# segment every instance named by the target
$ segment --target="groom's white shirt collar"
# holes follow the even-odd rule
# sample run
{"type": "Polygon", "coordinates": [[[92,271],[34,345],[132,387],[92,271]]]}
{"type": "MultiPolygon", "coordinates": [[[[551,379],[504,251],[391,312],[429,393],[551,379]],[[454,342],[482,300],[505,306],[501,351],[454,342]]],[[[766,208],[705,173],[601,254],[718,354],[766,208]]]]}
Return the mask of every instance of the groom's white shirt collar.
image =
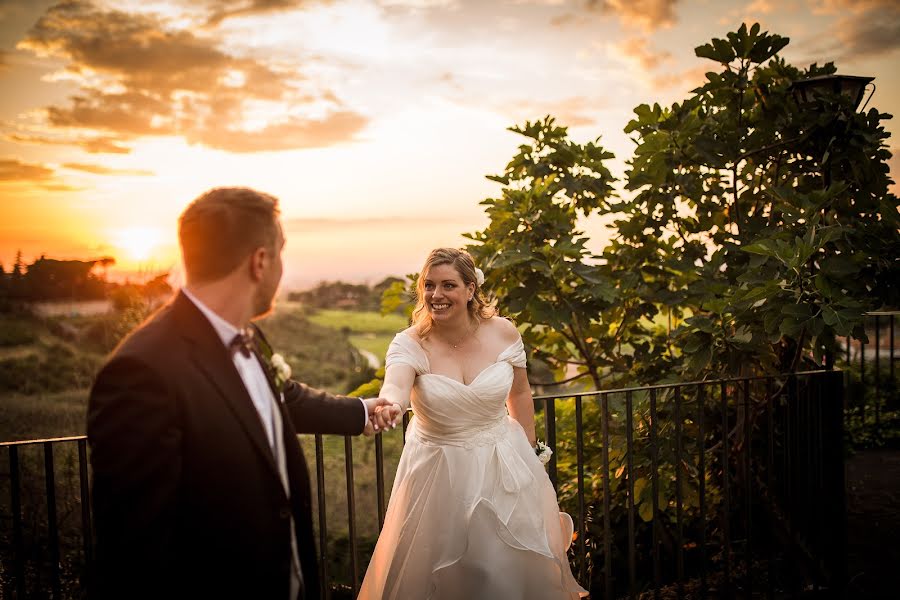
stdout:
{"type": "Polygon", "coordinates": [[[195,296],[186,288],[180,289],[195,305],[208,320],[225,346],[228,347],[235,336],[239,333],[239,329],[224,319],[207,306],[195,296]]]}
{"type": "MultiPolygon", "coordinates": [[[[275,439],[275,426],[273,420],[273,397],[268,380],[260,364],[256,358],[237,352],[232,355],[232,360],[259,415],[270,445],[274,447],[275,439]]],[[[187,298],[193,302],[213,327],[223,344],[227,348],[239,330],[216,313],[186,289],[181,289],[187,298]]]]}
{"type": "MultiPolygon", "coordinates": [[[[197,307],[207,318],[225,346],[229,347],[234,337],[239,333],[238,329],[214,312],[185,288],[180,289],[197,307]]],[[[362,398],[360,398],[364,409],[364,424],[368,421],[369,417],[368,412],[368,408],[362,398]]],[[[261,416],[263,416],[265,410],[261,410],[261,416]]]]}

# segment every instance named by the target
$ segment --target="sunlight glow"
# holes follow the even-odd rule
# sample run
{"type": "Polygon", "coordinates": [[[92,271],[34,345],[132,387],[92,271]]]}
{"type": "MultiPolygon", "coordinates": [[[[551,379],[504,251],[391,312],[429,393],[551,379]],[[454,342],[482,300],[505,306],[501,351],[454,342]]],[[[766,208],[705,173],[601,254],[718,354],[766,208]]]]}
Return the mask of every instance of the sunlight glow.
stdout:
{"type": "Polygon", "coordinates": [[[139,226],[123,228],[115,231],[112,236],[114,246],[119,249],[123,250],[127,255],[127,257],[135,261],[145,261],[149,259],[158,248],[162,242],[163,238],[162,232],[158,229],[149,227],[142,227],[139,226]]]}

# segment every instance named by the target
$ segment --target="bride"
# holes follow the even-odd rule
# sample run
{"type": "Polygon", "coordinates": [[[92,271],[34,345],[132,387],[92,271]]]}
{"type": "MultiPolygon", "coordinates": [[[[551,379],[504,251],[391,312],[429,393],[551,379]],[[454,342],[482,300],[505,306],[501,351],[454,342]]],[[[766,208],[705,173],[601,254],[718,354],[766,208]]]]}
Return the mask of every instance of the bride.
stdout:
{"type": "Polygon", "coordinates": [[[483,276],[466,251],[440,247],[430,253],[417,282],[418,301],[413,316],[413,326],[396,336],[389,347],[381,396],[394,402],[373,416],[378,427],[394,427],[411,404],[414,412],[392,490],[384,524],[358,598],[365,600],[571,599],[588,595],[573,578],[566,555],[573,534],[572,518],[559,511],[555,492],[536,453],[533,402],[526,374],[524,345],[514,324],[496,315],[482,293],[483,276]]]}

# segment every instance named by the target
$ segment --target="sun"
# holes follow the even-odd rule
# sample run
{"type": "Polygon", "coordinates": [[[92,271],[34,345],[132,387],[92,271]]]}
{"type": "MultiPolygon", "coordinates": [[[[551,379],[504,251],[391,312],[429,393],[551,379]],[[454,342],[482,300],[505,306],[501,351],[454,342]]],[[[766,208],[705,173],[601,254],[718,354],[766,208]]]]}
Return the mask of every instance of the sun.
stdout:
{"type": "Polygon", "coordinates": [[[157,229],[149,227],[127,227],[115,231],[113,235],[114,245],[125,252],[128,258],[138,262],[147,261],[159,247],[163,240],[162,233],[157,229]]]}

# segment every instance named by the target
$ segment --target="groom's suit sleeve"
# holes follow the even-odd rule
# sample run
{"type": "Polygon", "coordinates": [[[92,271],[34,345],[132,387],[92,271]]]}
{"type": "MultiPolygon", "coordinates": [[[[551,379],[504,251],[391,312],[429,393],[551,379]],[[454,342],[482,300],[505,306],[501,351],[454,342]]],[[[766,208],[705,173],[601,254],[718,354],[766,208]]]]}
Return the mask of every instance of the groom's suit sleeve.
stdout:
{"type": "Polygon", "coordinates": [[[91,391],[87,417],[87,428],[94,478],[93,494],[95,523],[97,531],[97,579],[104,591],[100,596],[107,597],[129,590],[133,592],[165,582],[173,541],[173,511],[182,465],[180,452],[181,438],[175,399],[164,378],[142,360],[133,356],[120,356],[112,359],[100,372],[91,391]]]}
{"type": "Polygon", "coordinates": [[[359,398],[336,396],[292,380],[285,385],[284,391],[285,405],[297,433],[308,434],[312,433],[346,435],[357,435],[362,434],[366,420],[366,409],[359,398]]]}

